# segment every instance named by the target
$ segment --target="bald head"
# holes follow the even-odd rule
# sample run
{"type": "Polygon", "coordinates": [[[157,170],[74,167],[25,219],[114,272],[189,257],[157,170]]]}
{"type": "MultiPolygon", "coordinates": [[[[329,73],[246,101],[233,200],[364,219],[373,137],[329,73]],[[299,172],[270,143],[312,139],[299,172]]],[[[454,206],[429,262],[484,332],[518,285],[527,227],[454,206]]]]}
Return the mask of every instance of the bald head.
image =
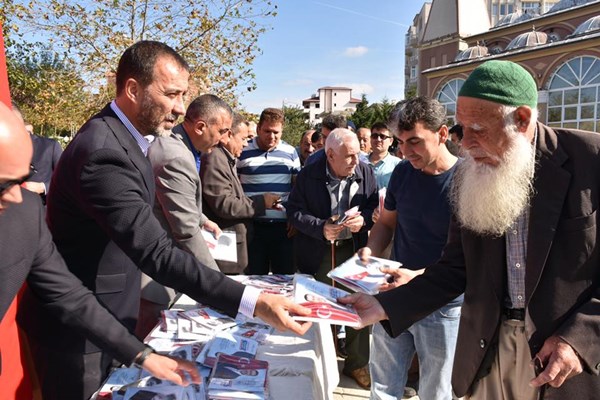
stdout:
{"type": "Polygon", "coordinates": [[[25,129],[23,122],[5,105],[0,102],[0,214],[7,208],[10,203],[19,203],[22,201],[20,185],[16,184],[5,186],[5,184],[21,180],[29,174],[33,150],[30,136],[25,129]]]}

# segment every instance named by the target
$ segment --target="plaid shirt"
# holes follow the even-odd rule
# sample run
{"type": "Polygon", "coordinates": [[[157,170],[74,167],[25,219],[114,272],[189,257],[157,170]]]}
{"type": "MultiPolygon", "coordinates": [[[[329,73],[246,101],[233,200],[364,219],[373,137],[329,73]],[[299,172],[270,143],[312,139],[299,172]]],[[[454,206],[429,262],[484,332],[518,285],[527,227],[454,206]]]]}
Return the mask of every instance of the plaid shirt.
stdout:
{"type": "Polygon", "coordinates": [[[526,262],[529,208],[526,208],[513,224],[506,234],[507,270],[508,297],[505,305],[509,308],[525,308],[525,284],[526,262]]]}

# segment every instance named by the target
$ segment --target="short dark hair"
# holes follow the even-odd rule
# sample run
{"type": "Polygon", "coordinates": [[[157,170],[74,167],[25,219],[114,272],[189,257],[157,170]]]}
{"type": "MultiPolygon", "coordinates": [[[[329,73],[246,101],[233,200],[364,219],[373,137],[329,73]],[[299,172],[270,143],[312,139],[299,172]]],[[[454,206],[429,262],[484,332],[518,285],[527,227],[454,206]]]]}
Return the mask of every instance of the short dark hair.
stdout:
{"type": "Polygon", "coordinates": [[[420,96],[399,102],[392,111],[388,124],[396,134],[400,131],[408,131],[415,128],[416,123],[420,122],[429,130],[435,132],[439,130],[447,121],[445,109],[439,101],[425,96],[420,96]]]}
{"type": "Polygon", "coordinates": [[[273,123],[281,122],[283,126],[285,118],[282,110],[277,108],[265,108],[262,112],[260,116],[259,121],[257,125],[260,126],[263,122],[267,121],[273,123]]]}
{"type": "Polygon", "coordinates": [[[233,135],[237,135],[239,132],[239,125],[243,124],[247,126],[249,126],[248,120],[241,114],[236,112],[233,113],[232,126],[232,131],[233,135]]]}
{"type": "Polygon", "coordinates": [[[323,136],[320,128],[316,130],[315,131],[311,136],[311,143],[314,143],[319,141],[323,136]]]}
{"type": "Polygon", "coordinates": [[[338,114],[329,114],[324,117],[321,126],[326,128],[330,130],[331,131],[337,128],[347,128],[347,122],[346,118],[342,115],[338,114]]]}
{"type": "Polygon", "coordinates": [[[205,94],[194,99],[187,109],[185,117],[185,120],[194,121],[201,119],[208,123],[212,123],[219,110],[225,110],[230,115],[232,115],[232,110],[228,104],[216,95],[210,94],[205,94]]]}
{"type": "Polygon", "coordinates": [[[452,134],[456,134],[459,140],[462,140],[463,138],[463,129],[461,125],[457,124],[456,124],[449,129],[449,133],[452,134]]]}
{"type": "Polygon", "coordinates": [[[375,122],[371,127],[371,131],[376,130],[388,130],[389,132],[389,129],[386,123],[380,122],[375,122]]]}
{"type": "Polygon", "coordinates": [[[157,60],[162,57],[170,57],[181,67],[188,71],[190,67],[183,57],[170,47],[162,42],[145,40],[137,42],[125,50],[119,61],[116,76],[117,95],[121,93],[125,86],[125,82],[131,78],[135,79],[141,86],[145,87],[151,84],[154,78],[153,74],[155,65],[157,60]]]}

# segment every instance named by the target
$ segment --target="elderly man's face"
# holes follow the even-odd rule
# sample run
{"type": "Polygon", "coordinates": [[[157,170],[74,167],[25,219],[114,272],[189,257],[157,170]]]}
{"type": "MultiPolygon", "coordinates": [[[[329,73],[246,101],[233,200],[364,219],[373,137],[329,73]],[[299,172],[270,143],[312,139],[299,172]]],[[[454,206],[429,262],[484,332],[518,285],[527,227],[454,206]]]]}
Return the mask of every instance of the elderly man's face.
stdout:
{"type": "Polygon", "coordinates": [[[463,139],[461,142],[462,149],[470,154],[476,162],[496,167],[500,164],[501,158],[508,149],[510,142],[505,130],[505,124],[500,105],[489,101],[467,97],[459,97],[457,101],[457,112],[456,116],[457,120],[463,127],[463,139]]]}
{"type": "Polygon", "coordinates": [[[154,67],[153,80],[146,88],[140,88],[137,112],[136,124],[139,128],[142,135],[152,134],[161,135],[173,128],[179,116],[182,116],[185,112],[185,108],[183,100],[188,88],[189,72],[177,64],[175,60],[170,57],[163,56],[158,58],[154,67]]]}
{"type": "Polygon", "coordinates": [[[367,128],[360,128],[357,133],[357,137],[359,141],[360,146],[360,150],[365,153],[370,153],[371,149],[371,145],[372,145],[370,140],[371,136],[371,130],[367,128]]]}
{"type": "Polygon", "coordinates": [[[330,167],[337,177],[342,178],[347,177],[354,174],[355,169],[359,162],[359,157],[360,149],[357,139],[350,136],[346,136],[343,143],[337,151],[335,151],[331,148],[328,149],[327,154],[327,159],[330,167]]]}

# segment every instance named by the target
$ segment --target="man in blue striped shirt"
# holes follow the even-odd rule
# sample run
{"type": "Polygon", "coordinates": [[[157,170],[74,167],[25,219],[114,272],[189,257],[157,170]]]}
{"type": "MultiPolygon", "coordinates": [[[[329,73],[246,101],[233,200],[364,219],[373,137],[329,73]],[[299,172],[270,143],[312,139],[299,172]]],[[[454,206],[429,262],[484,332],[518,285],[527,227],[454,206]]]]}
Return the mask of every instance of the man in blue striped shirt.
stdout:
{"type": "MultiPolygon", "coordinates": [[[[244,192],[249,197],[269,192],[277,193],[286,201],[296,176],[300,169],[300,161],[295,148],[281,140],[284,118],[283,110],[272,108],[266,108],[261,114],[257,128],[257,135],[243,152],[238,161],[238,172],[244,192]]],[[[270,271],[274,273],[289,274],[294,272],[291,231],[288,227],[284,206],[285,202],[277,209],[267,209],[265,215],[254,219],[254,232],[248,234],[248,274],[266,274],[270,271]]]]}

